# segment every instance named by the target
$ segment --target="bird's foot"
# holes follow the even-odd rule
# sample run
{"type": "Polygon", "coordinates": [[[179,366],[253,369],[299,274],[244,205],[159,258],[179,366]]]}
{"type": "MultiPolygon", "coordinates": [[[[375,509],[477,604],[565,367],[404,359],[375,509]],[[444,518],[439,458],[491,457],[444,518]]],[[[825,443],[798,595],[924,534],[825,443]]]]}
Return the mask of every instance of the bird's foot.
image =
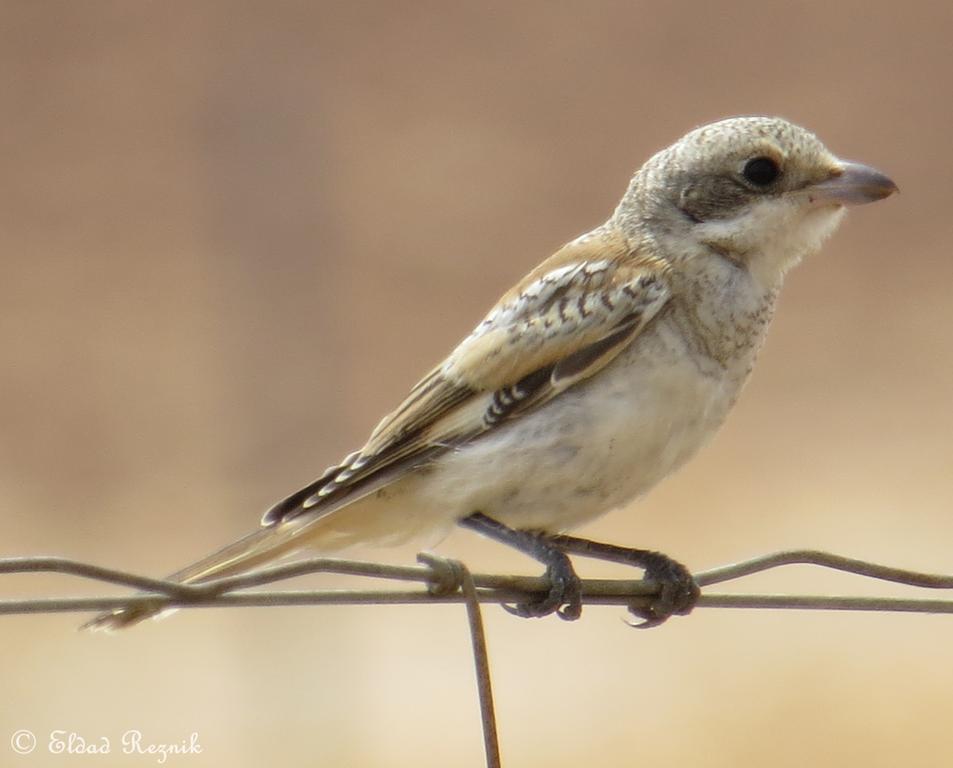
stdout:
{"type": "Polygon", "coordinates": [[[644,570],[646,579],[658,585],[659,592],[647,606],[643,600],[637,605],[630,605],[629,612],[643,620],[631,625],[640,628],[648,628],[660,625],[672,615],[689,613],[695,605],[700,594],[700,590],[691,573],[685,566],[662,553],[598,542],[562,534],[549,537],[550,543],[564,552],[640,568],[644,570]]]}
{"type": "Polygon", "coordinates": [[[629,605],[629,612],[642,621],[629,624],[635,628],[646,629],[660,625],[673,615],[686,615],[693,609],[700,595],[700,588],[691,573],[684,565],[661,553],[655,552],[642,552],[638,563],[645,571],[645,578],[659,585],[659,592],[649,605],[629,605]]]}
{"type": "Polygon", "coordinates": [[[532,602],[503,606],[509,613],[526,618],[537,618],[555,613],[564,620],[575,620],[580,617],[582,604],[580,581],[567,554],[554,544],[550,537],[537,531],[513,529],[478,511],[458,521],[462,526],[514,547],[546,565],[545,575],[549,581],[549,591],[545,596],[532,602]]]}
{"type": "Polygon", "coordinates": [[[503,608],[512,614],[524,618],[539,618],[555,613],[563,620],[572,621],[580,617],[582,608],[580,580],[576,573],[568,556],[557,550],[547,552],[547,567],[545,575],[549,582],[549,591],[545,596],[533,602],[510,605],[504,604],[503,608]]]}

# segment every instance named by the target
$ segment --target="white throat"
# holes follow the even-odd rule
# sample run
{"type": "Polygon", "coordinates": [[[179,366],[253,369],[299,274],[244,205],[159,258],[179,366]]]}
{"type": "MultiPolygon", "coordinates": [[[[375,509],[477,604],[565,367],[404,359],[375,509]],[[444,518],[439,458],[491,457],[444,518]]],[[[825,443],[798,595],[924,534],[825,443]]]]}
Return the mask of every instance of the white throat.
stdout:
{"type": "Polygon", "coordinates": [[[837,229],[843,218],[846,209],[840,206],[815,207],[791,201],[772,200],[755,204],[736,218],[701,223],[695,227],[695,234],[700,242],[733,254],[746,265],[753,277],[765,287],[774,287],[779,285],[787,271],[799,263],[801,259],[818,251],[826,239],[837,229]]]}

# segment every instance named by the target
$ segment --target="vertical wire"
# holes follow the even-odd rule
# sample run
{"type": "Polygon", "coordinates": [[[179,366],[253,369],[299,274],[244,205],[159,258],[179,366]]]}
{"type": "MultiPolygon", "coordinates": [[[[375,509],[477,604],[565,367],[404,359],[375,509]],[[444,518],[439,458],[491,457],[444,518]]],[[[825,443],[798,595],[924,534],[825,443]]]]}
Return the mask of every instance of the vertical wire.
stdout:
{"type": "Polygon", "coordinates": [[[471,574],[464,564],[453,560],[453,565],[460,577],[461,590],[466,600],[467,609],[479,698],[487,768],[501,768],[501,762],[489,664],[485,634],[481,610],[475,585],[471,574]]]}

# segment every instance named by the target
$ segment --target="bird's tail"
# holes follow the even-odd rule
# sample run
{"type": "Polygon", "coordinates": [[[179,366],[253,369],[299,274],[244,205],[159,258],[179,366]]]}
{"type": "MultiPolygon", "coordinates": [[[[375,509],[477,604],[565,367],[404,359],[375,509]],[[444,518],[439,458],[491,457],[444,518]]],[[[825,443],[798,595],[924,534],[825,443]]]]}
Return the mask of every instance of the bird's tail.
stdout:
{"type": "MultiPolygon", "coordinates": [[[[301,543],[296,534],[301,532],[301,525],[280,525],[263,527],[189,566],[169,576],[167,580],[187,584],[197,584],[246,572],[264,563],[273,561],[301,547],[301,543]]],[[[128,608],[122,608],[99,615],[83,625],[80,629],[111,631],[131,626],[169,610],[161,606],[142,605],[128,608]]]]}

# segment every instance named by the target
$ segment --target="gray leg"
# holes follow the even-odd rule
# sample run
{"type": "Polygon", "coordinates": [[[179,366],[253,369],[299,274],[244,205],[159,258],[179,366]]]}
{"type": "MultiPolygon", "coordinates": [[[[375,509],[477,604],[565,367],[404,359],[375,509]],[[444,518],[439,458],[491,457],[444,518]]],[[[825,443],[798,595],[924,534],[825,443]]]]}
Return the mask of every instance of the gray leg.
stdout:
{"type": "Polygon", "coordinates": [[[554,545],[549,537],[543,534],[511,528],[481,513],[474,513],[460,521],[460,525],[502,543],[512,546],[546,565],[546,575],[550,582],[550,591],[546,596],[535,602],[503,607],[510,612],[521,617],[541,617],[555,612],[563,620],[576,620],[581,614],[581,601],[579,580],[568,557],[559,545],[554,545]]]}

